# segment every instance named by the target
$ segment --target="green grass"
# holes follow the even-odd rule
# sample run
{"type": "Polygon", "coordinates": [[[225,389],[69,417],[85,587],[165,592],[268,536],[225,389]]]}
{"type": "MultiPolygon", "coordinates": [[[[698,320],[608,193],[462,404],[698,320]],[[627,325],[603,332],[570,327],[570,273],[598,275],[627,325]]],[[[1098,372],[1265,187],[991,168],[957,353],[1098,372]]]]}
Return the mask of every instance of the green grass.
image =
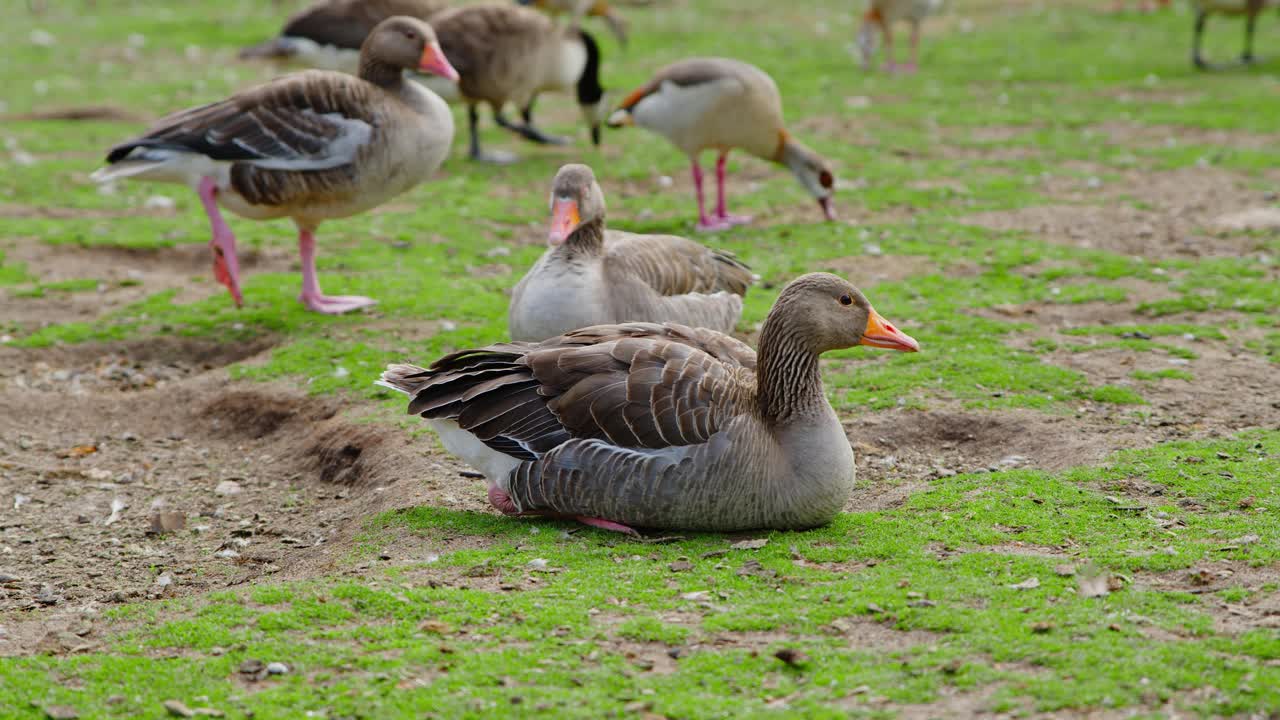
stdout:
{"type": "MultiPolygon", "coordinates": [[[[729,550],[730,539],[703,535],[651,546],[564,525],[421,507],[371,518],[350,564],[362,572],[110,609],[104,646],[74,657],[0,658],[0,705],[11,717],[42,717],[41,706],[71,704],[85,717],[162,717],[165,698],[217,707],[234,717],[490,717],[504,714],[595,718],[648,711],[677,718],[893,716],[904,706],[972,692],[989,711],[1128,709],[1213,716],[1270,712],[1280,701],[1280,638],[1272,630],[1225,631],[1213,621],[1220,602],[1241,603],[1276,592],[1275,583],[1203,593],[1168,590],[1156,581],[1221,561],[1272,570],[1280,560],[1276,488],[1280,434],[1256,431],[1224,440],[1165,444],[1056,474],[1022,470],[936,479],[891,510],[845,514],[824,530],[772,534],[762,550],[729,550]],[[373,559],[379,546],[405,538],[441,550],[438,562],[393,566],[373,559]],[[1081,598],[1078,577],[1055,573],[1060,564],[1124,578],[1108,597],[1081,598]],[[284,660],[290,674],[245,686],[236,670],[245,659],[284,660]],[[809,661],[791,668],[771,655],[783,646],[803,649],[809,661]],[[1010,588],[1034,576],[1038,588],[1010,588]],[[1132,497],[1135,485],[1161,492],[1132,497]]],[[[818,211],[786,172],[734,154],[730,202],[761,222],[701,240],[737,253],[763,277],[747,298],[742,330],[755,329],[788,279],[811,270],[838,270],[863,288],[876,308],[922,342],[919,355],[855,349],[829,354],[824,374],[831,402],[845,415],[895,408],[1023,408],[1061,414],[1085,401],[1116,405],[1137,418],[1166,381],[1197,382],[1189,370],[1132,371],[1120,385],[1095,382],[1057,352],[1124,351],[1197,361],[1197,348],[1226,345],[1280,363],[1276,233],[1239,233],[1240,256],[1146,258],[1052,242],[1034,232],[994,231],[968,220],[973,213],[1065,204],[1153,208],[1133,175],[1203,167],[1234,172],[1260,197],[1274,186],[1278,62],[1209,76],[1192,71],[1186,57],[1191,22],[1185,7],[1147,17],[1099,14],[1096,3],[961,4],[924,43],[921,73],[908,77],[861,72],[847,51],[856,16],[849,3],[821,0],[785,9],[764,0],[711,0],[629,11],[634,43],[623,52],[604,33],[605,83],[618,99],[665,61],[711,53],[753,60],[778,78],[793,133],[832,159],[840,179],[840,224],[818,224],[818,211]],[[1038,320],[1017,308],[1083,313],[1100,304],[1132,306],[1135,317],[1114,325],[1095,320],[1019,345],[1038,320]],[[1134,141],[1108,141],[1099,127],[1135,126],[1134,141]],[[1046,178],[1077,189],[1069,202],[1049,191],[1046,178]],[[1222,143],[1201,130],[1235,133],[1240,143],[1222,143]],[[1130,280],[1159,291],[1144,301],[1130,280]]],[[[578,135],[570,148],[534,148],[486,125],[484,142],[522,153],[521,163],[496,169],[465,162],[462,135],[440,175],[376,213],[322,225],[319,264],[326,292],[377,296],[373,312],[338,318],[307,314],[296,302],[298,273],[247,271],[240,311],[220,291],[193,302],[174,290],[158,291],[93,321],[44,324],[0,317],[0,331],[22,348],[179,334],[235,342],[269,335],[279,342],[265,361],[231,367],[233,378],[286,381],[316,394],[339,393],[396,423],[401,402],[370,383],[388,360],[428,361],[447,351],[504,339],[507,291],[543,249],[547,184],[560,163],[584,160],[598,171],[615,227],[641,232],[693,234],[692,199],[660,178],[688,185],[683,155],[642,130],[607,132],[601,150],[589,147],[568,102],[548,96],[537,109],[549,129],[578,135]]],[[[272,76],[271,69],[234,61],[235,49],[275,32],[290,3],[47,3],[42,15],[15,9],[0,32],[5,113],[106,102],[153,118],[272,76]],[[55,48],[31,43],[35,29],[56,34],[55,48]]],[[[2,242],[147,251],[206,242],[208,230],[195,196],[179,186],[127,184],[106,195],[87,180],[107,147],[140,129],[130,122],[3,122],[2,242]],[[145,209],[154,194],[174,198],[171,215],[145,209]],[[36,162],[9,161],[19,149],[36,162]]],[[[108,276],[55,280],[18,261],[7,244],[0,255],[0,291],[10,303],[36,303],[62,293],[96,291],[108,276]]],[[[242,248],[280,256],[294,252],[291,226],[230,219],[242,248]]],[[[1222,59],[1237,52],[1239,22],[1214,19],[1206,50],[1222,59]]],[[[1259,25],[1258,49],[1280,47],[1280,24],[1268,13],[1259,25]]],[[[213,291],[213,278],[198,273],[190,283],[213,291]]]]}

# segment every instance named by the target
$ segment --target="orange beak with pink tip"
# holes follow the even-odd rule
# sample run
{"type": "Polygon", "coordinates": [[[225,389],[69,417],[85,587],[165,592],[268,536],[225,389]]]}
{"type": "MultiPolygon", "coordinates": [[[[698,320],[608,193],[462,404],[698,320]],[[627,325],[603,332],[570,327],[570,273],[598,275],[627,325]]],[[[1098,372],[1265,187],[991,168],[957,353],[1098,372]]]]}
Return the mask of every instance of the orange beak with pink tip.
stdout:
{"type": "Polygon", "coordinates": [[[418,66],[419,71],[440,76],[454,82],[459,81],[460,77],[458,73],[448,60],[438,42],[429,42],[424,48],[418,66]]]}
{"type": "Polygon", "coordinates": [[[548,237],[551,245],[558,245],[564,242],[581,224],[580,212],[576,201],[569,199],[555,199],[553,206],[552,219],[548,237]]]}
{"type": "Polygon", "coordinates": [[[899,330],[873,309],[870,309],[866,328],[859,344],[867,346],[909,352],[918,352],[920,345],[915,339],[899,330]]]}

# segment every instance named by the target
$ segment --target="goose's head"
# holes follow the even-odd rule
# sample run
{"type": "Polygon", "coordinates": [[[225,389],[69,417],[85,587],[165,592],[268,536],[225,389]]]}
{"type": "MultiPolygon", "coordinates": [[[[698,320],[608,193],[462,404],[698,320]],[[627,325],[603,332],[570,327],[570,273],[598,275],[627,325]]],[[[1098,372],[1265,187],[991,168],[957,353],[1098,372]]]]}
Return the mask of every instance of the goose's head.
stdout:
{"type": "Polygon", "coordinates": [[[407,16],[393,16],[383,21],[369,34],[361,48],[361,54],[366,59],[400,68],[438,75],[455,82],[459,79],[459,75],[449,62],[441,48],[434,30],[427,22],[407,16]]]}
{"type": "Polygon", "coordinates": [[[549,244],[553,246],[564,243],[580,226],[597,221],[603,222],[606,211],[604,196],[591,168],[582,164],[567,164],[560,169],[553,180],[550,198],[551,222],[548,238],[549,244]]]}
{"type": "Polygon", "coordinates": [[[784,131],[782,135],[781,162],[785,164],[808,193],[817,200],[826,220],[835,220],[835,214],[831,200],[835,190],[835,177],[827,162],[823,157],[788,135],[784,131]]]}
{"type": "Polygon", "coordinates": [[[829,273],[810,273],[794,280],[784,288],[770,315],[770,324],[777,322],[784,327],[779,331],[790,335],[809,351],[816,353],[862,345],[915,353],[920,349],[917,341],[897,328],[873,309],[866,297],[847,280],[829,273]]]}

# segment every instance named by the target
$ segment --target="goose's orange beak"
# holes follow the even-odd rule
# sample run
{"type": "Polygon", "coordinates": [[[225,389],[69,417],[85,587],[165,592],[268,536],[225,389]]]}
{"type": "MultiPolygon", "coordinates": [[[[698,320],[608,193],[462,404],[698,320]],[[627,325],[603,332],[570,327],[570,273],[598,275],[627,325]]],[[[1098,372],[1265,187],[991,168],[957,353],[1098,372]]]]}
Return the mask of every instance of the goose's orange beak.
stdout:
{"type": "Polygon", "coordinates": [[[869,313],[866,329],[859,344],[874,347],[909,352],[919,352],[919,343],[913,338],[900,331],[873,309],[869,313]]]}
{"type": "Polygon", "coordinates": [[[565,241],[581,223],[578,205],[576,201],[565,199],[558,199],[554,202],[552,219],[549,234],[549,242],[553,245],[559,245],[565,241]]]}
{"type": "Polygon", "coordinates": [[[458,81],[460,76],[444,54],[438,42],[430,42],[424,48],[418,67],[419,71],[432,74],[438,75],[454,82],[458,81]]]}

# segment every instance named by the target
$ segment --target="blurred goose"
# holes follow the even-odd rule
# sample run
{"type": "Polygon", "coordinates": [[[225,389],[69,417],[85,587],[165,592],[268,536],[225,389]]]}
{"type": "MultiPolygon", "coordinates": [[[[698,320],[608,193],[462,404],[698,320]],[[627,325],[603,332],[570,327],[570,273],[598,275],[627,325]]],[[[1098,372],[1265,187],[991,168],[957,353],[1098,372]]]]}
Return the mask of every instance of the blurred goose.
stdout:
{"type": "Polygon", "coordinates": [[[554,16],[564,14],[569,16],[571,24],[579,25],[583,17],[601,17],[622,46],[627,44],[627,25],[624,19],[614,11],[606,0],[516,0],[519,5],[532,5],[554,16]]]}
{"type": "Polygon", "coordinates": [[[538,94],[549,90],[574,92],[584,118],[591,129],[592,143],[598,145],[604,110],[604,88],[599,84],[600,53],[594,37],[581,29],[557,24],[538,11],[510,4],[479,4],[445,10],[432,18],[445,53],[460,74],[459,90],[469,110],[470,155],[473,159],[502,163],[514,161],[514,155],[481,151],[478,134],[478,104],[489,104],[498,124],[534,142],[564,144],[566,139],[546,135],[532,124],[532,108],[538,94]],[[512,123],[503,116],[502,109],[508,101],[520,108],[523,124],[512,123]]]}
{"type": "Polygon", "coordinates": [[[863,21],[857,36],[857,43],[864,68],[871,68],[877,48],[877,37],[882,34],[885,42],[885,69],[890,72],[898,71],[915,72],[917,68],[920,29],[924,18],[939,11],[946,0],[869,0],[868,8],[863,17],[863,21]],[[892,27],[894,23],[901,20],[907,21],[911,26],[910,45],[910,61],[904,65],[896,65],[894,59],[893,32],[892,27]]]}
{"type": "Polygon", "coordinates": [[[710,249],[682,237],[632,234],[605,229],[605,199],[590,167],[572,163],[561,168],[554,179],[551,194],[552,217],[548,250],[513,290],[509,314],[510,335],[514,340],[540,340],[587,326],[631,321],[674,322],[731,333],[741,314],[743,295],[754,279],[749,269],[730,254],[710,249]]]}
{"type": "Polygon", "coordinates": [[[1196,13],[1194,29],[1192,58],[1194,66],[1203,70],[1213,67],[1202,58],[1202,39],[1208,16],[1218,14],[1237,16],[1244,16],[1246,25],[1244,47],[1241,57],[1241,64],[1252,64],[1256,59],[1253,53],[1253,45],[1257,19],[1263,10],[1269,7],[1280,7],[1280,0],[1191,0],[1196,13]]]}
{"type": "Polygon", "coordinates": [[[728,213],[725,196],[725,166],[729,152],[737,147],[759,158],[788,166],[804,188],[819,202],[826,219],[835,219],[831,203],[835,179],[825,160],[790,135],[784,127],[782,104],[777,86],[769,75],[751,64],[724,58],[701,58],[679,61],[658,71],[648,83],[631,93],[608,121],[612,127],[635,124],[661,134],[686,153],[690,159],[699,213],[698,231],[715,231],[750,222],[751,218],[728,213]],[[703,200],[703,173],[697,157],[707,148],[719,151],[716,167],[717,202],[714,214],[707,213],[703,200]]]}
{"type": "Polygon", "coordinates": [[[447,0],[320,0],[290,17],[278,36],[259,44],[244,48],[240,53],[241,59],[256,59],[261,58],[292,62],[310,68],[333,70],[354,74],[358,73],[360,49],[368,35],[383,20],[397,15],[417,18],[426,21],[434,14],[447,7],[447,0]]]}
{"type": "Polygon", "coordinates": [[[310,311],[340,313],[373,304],[373,299],[354,296],[329,297],[321,292],[315,268],[315,229],[322,220],[349,216],[368,210],[417,185],[438,168],[448,153],[455,127],[447,104],[425,88],[402,79],[406,67],[456,78],[428,23],[406,16],[384,20],[363,44],[359,77],[316,70],[287,75],[217,102],[169,115],[144,135],[114,147],[93,179],[104,182],[127,178],[187,184],[197,192],[211,223],[215,276],[229,289],[238,307],[242,302],[234,236],[217,209],[219,204],[237,215],[257,220],[291,217],[298,228],[303,280],[300,300],[310,311]]]}
{"type": "Polygon", "coordinates": [[[838,276],[817,272],[796,279],[783,290],[762,327],[758,358],[747,346],[717,332],[674,324],[632,323],[591,327],[537,343],[503,343],[446,355],[426,370],[412,365],[389,365],[378,383],[411,396],[407,412],[428,418],[446,448],[486,474],[491,504],[506,514],[569,516],[596,527],[630,533],[637,527],[717,531],[808,528],[828,523],[847,501],[855,480],[854,455],[840,422],[823,392],[818,357],[826,351],[862,345],[914,352],[919,344],[878,315],[857,289],[838,276]]]}

